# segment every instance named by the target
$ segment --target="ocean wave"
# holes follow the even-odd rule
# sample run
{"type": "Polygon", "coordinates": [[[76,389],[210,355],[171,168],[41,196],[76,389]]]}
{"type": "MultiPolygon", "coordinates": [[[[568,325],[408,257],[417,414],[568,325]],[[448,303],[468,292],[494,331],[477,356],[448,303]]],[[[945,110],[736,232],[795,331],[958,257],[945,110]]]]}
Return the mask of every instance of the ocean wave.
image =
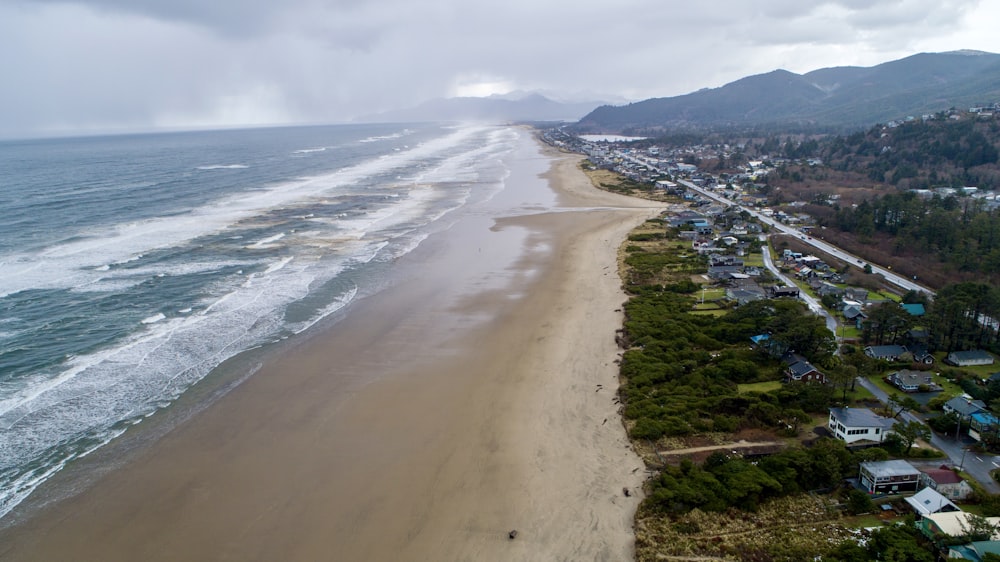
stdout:
{"type": "Polygon", "coordinates": [[[404,169],[416,163],[455,151],[477,135],[488,134],[491,128],[470,126],[454,130],[445,136],[426,141],[404,152],[379,157],[323,175],[276,185],[220,199],[184,214],[132,222],[81,232],[75,239],[49,247],[30,255],[0,256],[0,297],[23,290],[38,288],[63,288],[85,284],[89,275],[85,270],[124,260],[139,254],[147,254],[158,249],[174,247],[199,237],[218,232],[270,210],[308,201],[336,193],[338,189],[381,176],[394,169],[404,169]]]}
{"type": "MultiPolygon", "coordinates": [[[[250,185],[251,191],[219,198],[185,213],[90,229],[37,252],[0,257],[0,297],[28,289],[119,292],[130,303],[123,323],[131,332],[99,347],[90,346],[59,364],[4,383],[0,401],[0,517],[70,460],[87,454],[170,403],[226,359],[303,331],[345,307],[371,288],[357,285],[357,271],[376,271],[392,259],[414,250],[433,228],[431,224],[467,201],[471,194],[492,191],[498,185],[491,162],[511,149],[510,134],[489,127],[463,127],[409,148],[321,175],[269,185],[250,185]]],[[[100,297],[110,303],[118,296],[100,297]]]]}
{"type": "Polygon", "coordinates": [[[145,318],[140,321],[141,324],[153,324],[161,321],[166,319],[166,316],[162,313],[158,313],[156,314],[145,318]]]}
{"type": "Polygon", "coordinates": [[[205,165],[196,167],[196,169],[205,171],[220,170],[246,169],[250,167],[242,164],[226,164],[224,165],[205,165]]]}
{"type": "Polygon", "coordinates": [[[362,143],[369,143],[395,139],[401,138],[405,136],[409,135],[413,133],[413,131],[409,129],[405,129],[399,132],[386,135],[380,135],[372,136],[362,139],[357,142],[362,143]]]}

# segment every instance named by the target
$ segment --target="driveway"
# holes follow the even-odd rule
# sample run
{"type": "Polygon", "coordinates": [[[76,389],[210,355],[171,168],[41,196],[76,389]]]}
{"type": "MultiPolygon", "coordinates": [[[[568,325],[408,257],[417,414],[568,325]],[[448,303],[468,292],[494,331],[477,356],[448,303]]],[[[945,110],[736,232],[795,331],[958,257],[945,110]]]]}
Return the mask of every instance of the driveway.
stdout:
{"type": "MultiPolygon", "coordinates": [[[[989,492],[993,494],[1000,493],[1000,485],[991,478],[990,471],[1000,468],[1000,456],[988,454],[981,454],[968,449],[977,443],[965,434],[958,440],[931,432],[930,444],[945,453],[950,461],[951,465],[961,467],[967,473],[974,478],[989,492]]],[[[888,400],[888,395],[875,385],[865,378],[859,376],[858,383],[873,394],[884,405],[888,400]]],[[[902,421],[916,421],[920,423],[926,423],[924,417],[909,411],[904,411],[896,418],[902,421]]]]}

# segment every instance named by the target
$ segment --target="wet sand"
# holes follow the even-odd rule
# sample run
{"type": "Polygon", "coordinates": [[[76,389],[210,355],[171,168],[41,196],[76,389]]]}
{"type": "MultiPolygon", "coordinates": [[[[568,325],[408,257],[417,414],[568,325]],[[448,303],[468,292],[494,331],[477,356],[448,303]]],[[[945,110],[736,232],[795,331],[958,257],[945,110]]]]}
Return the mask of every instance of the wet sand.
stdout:
{"type": "Polygon", "coordinates": [[[652,203],[597,191],[576,167],[579,157],[539,148],[526,139],[505,191],[482,212],[467,214],[446,232],[436,233],[399,265],[405,274],[381,294],[355,303],[344,320],[269,360],[256,375],[72,497],[41,508],[24,522],[0,532],[0,560],[478,560],[627,560],[633,557],[632,519],[639,495],[623,496],[623,486],[637,492],[643,479],[642,463],[630,450],[613,398],[617,383],[615,331],[621,325],[623,296],[616,270],[616,250],[630,229],[657,212],[652,203]],[[545,179],[555,194],[542,196],[519,190],[547,190],[545,179]],[[489,209],[513,209],[507,216],[494,216],[489,209]],[[550,167],[542,181],[534,170],[550,167]],[[556,208],[542,209],[551,195],[556,208]]]}

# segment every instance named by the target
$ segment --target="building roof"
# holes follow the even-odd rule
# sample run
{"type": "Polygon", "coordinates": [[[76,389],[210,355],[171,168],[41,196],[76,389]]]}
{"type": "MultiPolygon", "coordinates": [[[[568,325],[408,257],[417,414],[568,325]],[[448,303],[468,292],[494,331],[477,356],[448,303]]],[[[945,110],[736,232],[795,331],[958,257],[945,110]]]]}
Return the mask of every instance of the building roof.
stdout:
{"type": "Polygon", "coordinates": [[[792,364],[788,367],[789,372],[793,377],[798,378],[812,372],[819,372],[812,364],[807,361],[799,361],[792,364]]]}
{"type": "Polygon", "coordinates": [[[956,484],[960,483],[964,480],[954,471],[945,467],[934,469],[926,469],[921,471],[939,485],[944,484],[956,484]]]}
{"type": "Polygon", "coordinates": [[[906,352],[906,348],[900,345],[884,345],[880,346],[870,346],[865,349],[869,356],[877,358],[888,357],[898,357],[906,352]]]}
{"type": "Polygon", "coordinates": [[[849,319],[853,319],[859,316],[866,318],[867,317],[859,306],[853,305],[847,305],[843,310],[843,314],[845,318],[849,319]]]}
{"type": "Polygon", "coordinates": [[[918,513],[923,516],[934,513],[962,511],[959,507],[941,494],[928,486],[914,495],[904,499],[918,513]]]}
{"type": "MultiPolygon", "coordinates": [[[[964,534],[969,526],[968,518],[973,514],[961,511],[956,512],[936,513],[927,514],[924,518],[934,523],[939,528],[941,532],[949,536],[959,536],[964,534]]],[[[987,521],[994,525],[1000,524],[1000,517],[986,517],[987,521]]],[[[994,535],[993,539],[1000,539],[1000,533],[994,535]]]]}
{"type": "Polygon", "coordinates": [[[907,386],[914,386],[927,385],[931,383],[931,377],[930,373],[921,371],[916,371],[905,369],[904,369],[891,373],[890,378],[895,380],[898,385],[907,386]]]}
{"type": "Polygon", "coordinates": [[[924,305],[919,303],[909,304],[904,304],[900,305],[906,312],[913,316],[922,316],[925,314],[925,310],[924,305]]]}
{"type": "Polygon", "coordinates": [[[944,406],[947,408],[957,412],[964,417],[985,410],[986,404],[980,400],[974,400],[960,396],[956,396],[946,402],[944,406]]]}
{"type": "Polygon", "coordinates": [[[949,359],[957,361],[982,360],[988,359],[992,360],[994,357],[984,350],[971,350],[967,351],[955,351],[948,354],[949,359]]]}
{"type": "Polygon", "coordinates": [[[973,413],[970,417],[977,422],[984,425],[996,425],[1000,424],[996,417],[989,413],[984,411],[978,411],[980,412],[973,413]]]}
{"type": "Polygon", "coordinates": [[[965,560],[981,560],[982,556],[988,553],[1000,554],[1000,541],[976,541],[963,545],[955,545],[950,547],[950,550],[961,554],[965,560]]]}
{"type": "Polygon", "coordinates": [[[830,412],[839,422],[845,426],[854,427],[870,427],[891,428],[894,422],[893,420],[882,416],[879,416],[869,409],[865,408],[830,408],[830,412]]]}
{"type": "Polygon", "coordinates": [[[905,460],[889,460],[885,461],[874,461],[862,462],[860,466],[869,473],[877,478],[887,478],[895,476],[907,476],[920,473],[915,467],[905,460]]]}

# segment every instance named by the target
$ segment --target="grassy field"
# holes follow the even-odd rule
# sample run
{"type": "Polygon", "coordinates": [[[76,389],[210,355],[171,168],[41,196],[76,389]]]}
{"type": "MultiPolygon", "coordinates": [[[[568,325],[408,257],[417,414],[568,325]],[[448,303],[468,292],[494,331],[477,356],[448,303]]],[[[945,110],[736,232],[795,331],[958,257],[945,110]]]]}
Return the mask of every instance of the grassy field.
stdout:
{"type": "Polygon", "coordinates": [[[740,394],[751,392],[768,392],[780,389],[782,383],[779,381],[767,381],[767,382],[743,384],[738,384],[738,390],[740,394]]]}

